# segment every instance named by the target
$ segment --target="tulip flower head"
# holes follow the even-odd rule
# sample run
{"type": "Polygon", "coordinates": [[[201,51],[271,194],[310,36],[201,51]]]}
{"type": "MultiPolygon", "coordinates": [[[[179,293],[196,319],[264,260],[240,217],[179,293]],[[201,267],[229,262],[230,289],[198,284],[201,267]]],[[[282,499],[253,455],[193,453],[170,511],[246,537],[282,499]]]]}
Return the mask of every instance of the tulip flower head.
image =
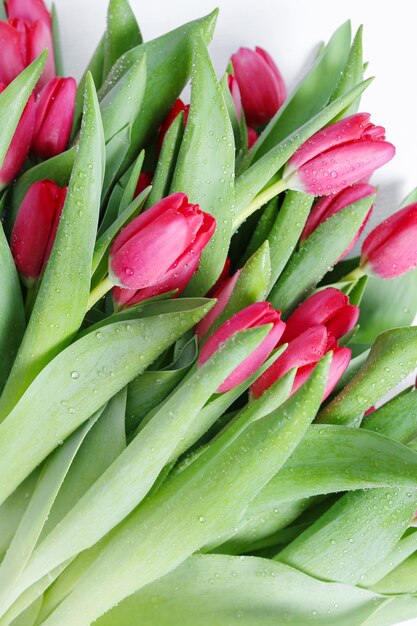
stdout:
{"type": "Polygon", "coordinates": [[[52,33],[52,20],[51,15],[46,6],[43,0],[8,0],[5,4],[7,15],[10,18],[16,18],[24,20],[30,23],[37,21],[43,22],[49,29],[52,33]]]}
{"type": "Polygon", "coordinates": [[[377,169],[392,159],[395,153],[395,147],[385,140],[385,129],[370,123],[370,115],[366,113],[357,113],[341,120],[317,132],[296,151],[286,165],[283,176],[288,188],[317,196],[325,196],[336,193],[345,188],[369,176],[377,169]]]}
{"type": "MultiPolygon", "coordinates": [[[[375,194],[376,190],[373,186],[364,183],[360,183],[341,190],[337,194],[323,197],[314,205],[303,230],[300,240],[303,241],[309,237],[314,231],[319,226],[328,219],[348,206],[368,196],[375,194]]],[[[355,237],[343,254],[342,258],[352,249],[358,240],[370,217],[373,209],[372,205],[369,211],[355,237]]]]}
{"type": "Polygon", "coordinates": [[[314,294],[299,305],[297,309],[291,314],[286,323],[286,328],[282,338],[282,343],[290,342],[300,335],[306,330],[311,327],[320,325],[325,326],[328,332],[337,340],[352,330],[356,325],[359,315],[359,307],[350,304],[348,297],[338,289],[332,287],[328,287],[314,294]]]}
{"type": "Polygon", "coordinates": [[[76,81],[72,78],[60,78],[56,77],[49,82],[40,93],[36,105],[36,118],[34,135],[32,145],[32,151],[39,159],[47,159],[57,155],[64,151],[68,144],[72,126],[74,113],[76,93],[76,81]]]}
{"type": "Polygon", "coordinates": [[[60,218],[65,201],[67,188],[59,188],[53,181],[45,180],[33,184],[28,190],[20,207],[13,229],[11,237],[11,250],[18,270],[25,282],[30,286],[43,272],[53,247],[60,218]]]}
{"type": "Polygon", "coordinates": [[[207,334],[214,322],[224,310],[228,303],[235,287],[241,271],[237,271],[234,275],[226,279],[220,286],[217,291],[213,293],[212,297],[217,299],[216,303],[213,307],[198,325],[197,324],[196,330],[199,337],[201,339],[207,334]]]}
{"type": "Polygon", "coordinates": [[[268,53],[259,46],[254,49],[240,48],[231,58],[235,78],[239,87],[243,109],[247,123],[251,127],[257,127],[262,126],[269,122],[282,105],[286,97],[286,89],[281,73],[268,53]]]}
{"type": "Polygon", "coordinates": [[[186,195],[182,193],[175,193],[165,198],[137,217],[121,231],[114,241],[110,253],[109,276],[113,284],[122,288],[113,291],[118,306],[129,306],[145,299],[173,290],[182,291],[193,275],[197,271],[202,251],[210,240],[215,230],[215,220],[211,215],[201,211],[198,205],[190,204],[186,195]]]}
{"type": "Polygon", "coordinates": [[[396,212],[376,227],[366,238],[362,247],[361,266],[364,271],[378,276],[385,279],[395,278],[417,267],[417,203],[413,203],[396,212]]]}
{"type": "MultiPolygon", "coordinates": [[[[28,155],[33,135],[35,122],[35,105],[34,96],[31,95],[25,107],[17,127],[0,171],[0,190],[12,182],[21,169],[28,155]]],[[[0,93],[5,90],[5,85],[0,83],[0,93]]]]}
{"type": "Polygon", "coordinates": [[[0,81],[7,85],[13,80],[46,49],[50,50],[48,56],[44,70],[38,82],[36,90],[42,89],[45,84],[55,76],[55,67],[53,53],[53,43],[51,30],[44,21],[38,20],[31,23],[23,19],[13,18],[8,20],[8,22],[0,21],[0,40],[2,44],[0,63],[0,81]]]}
{"type": "Polygon", "coordinates": [[[215,331],[202,348],[198,362],[201,367],[231,336],[240,331],[265,325],[272,324],[272,328],[266,337],[251,355],[244,360],[229,376],[218,389],[218,393],[229,391],[249,378],[262,364],[278,343],[285,327],[280,317],[280,312],[273,309],[268,302],[260,302],[251,305],[240,311],[223,324],[219,329],[215,331]]]}
{"type": "Polygon", "coordinates": [[[178,98],[174,103],[172,107],[167,116],[163,122],[160,127],[158,141],[158,146],[159,150],[161,149],[165,136],[167,132],[171,125],[179,114],[183,112],[184,116],[183,118],[184,128],[185,128],[189,113],[190,105],[185,105],[183,101],[178,98]]]}

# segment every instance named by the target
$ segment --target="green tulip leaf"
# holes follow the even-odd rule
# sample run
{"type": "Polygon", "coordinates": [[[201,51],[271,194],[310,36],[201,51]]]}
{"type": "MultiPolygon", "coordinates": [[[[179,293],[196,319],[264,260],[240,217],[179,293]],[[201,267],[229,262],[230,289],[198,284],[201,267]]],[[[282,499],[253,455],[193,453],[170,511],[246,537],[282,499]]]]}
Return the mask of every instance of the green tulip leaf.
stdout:
{"type": "Polygon", "coordinates": [[[169,128],[164,138],[161,149],[152,183],[152,189],[146,205],[148,208],[169,194],[170,189],[184,133],[184,115],[182,111],[175,119],[169,128]]]}
{"type": "Polygon", "coordinates": [[[103,72],[105,49],[105,38],[104,34],[97,46],[89,63],[78,85],[75,105],[74,118],[71,134],[71,138],[73,141],[78,132],[82,116],[84,104],[84,98],[87,81],[88,76],[91,74],[97,91],[99,90],[103,82],[103,72]]]}
{"type": "Polygon", "coordinates": [[[110,0],[108,7],[107,18],[107,28],[105,36],[103,71],[103,79],[104,81],[113,66],[120,57],[126,52],[142,43],[142,38],[139,26],[132,10],[127,0],[110,0]]]}
{"type": "Polygon", "coordinates": [[[102,202],[103,204],[108,197],[112,187],[117,179],[119,171],[130,145],[131,137],[131,126],[127,125],[115,134],[106,144],[106,154],[105,173],[102,190],[102,202]]]}
{"type": "Polygon", "coordinates": [[[234,147],[233,132],[223,97],[202,36],[196,39],[194,52],[191,105],[170,192],[179,191],[187,194],[190,202],[198,203],[203,210],[213,215],[216,219],[216,231],[202,254],[199,269],[186,288],[185,295],[204,295],[213,286],[220,274],[225,262],[230,242],[234,199],[234,147]]]}
{"type": "MultiPolygon", "coordinates": [[[[361,25],[358,29],[352,44],[347,62],[342,74],[340,80],[336,89],[333,93],[330,99],[331,102],[343,95],[362,81],[364,68],[363,59],[362,40],[363,28],[361,25]]],[[[360,98],[359,98],[351,104],[339,117],[345,117],[358,112],[360,102],[360,98]]]]}
{"type": "Polygon", "coordinates": [[[0,558],[3,558],[6,551],[14,535],[30,499],[38,479],[40,468],[38,468],[28,476],[0,507],[0,558]]]}
{"type": "Polygon", "coordinates": [[[53,3],[51,9],[52,29],[54,54],[55,70],[57,76],[65,76],[63,64],[62,49],[58,16],[57,11],[56,5],[57,4],[53,3]]]}

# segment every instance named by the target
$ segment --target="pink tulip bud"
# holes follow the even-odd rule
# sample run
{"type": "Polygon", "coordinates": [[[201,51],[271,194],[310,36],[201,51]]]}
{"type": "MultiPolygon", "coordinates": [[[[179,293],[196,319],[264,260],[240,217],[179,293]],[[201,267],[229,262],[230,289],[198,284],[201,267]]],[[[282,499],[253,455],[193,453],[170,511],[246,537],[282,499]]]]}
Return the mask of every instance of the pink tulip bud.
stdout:
{"type": "Polygon", "coordinates": [[[17,269],[26,282],[30,283],[37,279],[42,273],[48,260],[54,243],[59,221],[65,201],[67,188],[59,188],[53,181],[45,180],[33,184],[27,192],[20,207],[13,229],[11,237],[11,248],[17,269]]]}
{"type": "Polygon", "coordinates": [[[186,194],[176,193],[165,198],[137,217],[121,231],[113,243],[110,254],[109,274],[114,284],[134,292],[122,294],[120,289],[113,292],[117,303],[125,305],[126,299],[130,306],[135,303],[147,298],[177,289],[181,292],[197,269],[202,251],[209,241],[215,230],[215,219],[210,215],[200,210],[198,205],[189,204],[186,194]]]}
{"type": "Polygon", "coordinates": [[[242,106],[241,95],[237,79],[229,73],[227,77],[228,81],[228,85],[236,111],[237,117],[240,122],[242,113],[242,106]]]}
{"type": "Polygon", "coordinates": [[[286,350],[258,379],[251,387],[251,393],[256,398],[260,397],[264,392],[267,389],[290,370],[297,367],[297,371],[292,390],[293,394],[305,381],[309,377],[318,361],[321,359],[332,346],[329,340],[329,335],[325,325],[317,325],[310,328],[290,342],[286,350]]]}
{"type": "MultiPolygon", "coordinates": [[[[35,102],[32,94],[27,103],[19,122],[0,171],[0,189],[2,189],[13,181],[21,169],[28,155],[32,139],[35,122],[35,102]]],[[[0,83],[0,93],[6,89],[4,85],[0,83]]]]}
{"type": "Polygon", "coordinates": [[[153,174],[148,172],[141,172],[138,178],[138,180],[134,196],[135,198],[139,196],[146,188],[152,184],[153,174]]]}
{"type": "Polygon", "coordinates": [[[395,149],[393,145],[385,141],[385,130],[370,123],[370,115],[365,113],[358,113],[341,120],[319,131],[306,142],[296,151],[287,164],[283,176],[287,183],[288,188],[308,193],[316,196],[320,196],[333,194],[349,186],[370,175],[377,169],[393,158],[395,149]]]}
{"type": "Polygon", "coordinates": [[[327,398],[332,392],[349,365],[351,360],[352,352],[349,348],[336,346],[333,351],[333,355],[328,377],[326,388],[323,396],[322,401],[326,400],[327,398]]]}
{"type": "Polygon", "coordinates": [[[229,301],[234,289],[240,273],[238,270],[233,276],[226,279],[212,297],[217,299],[217,302],[201,322],[197,325],[196,330],[199,337],[201,339],[205,336],[215,321],[223,311],[229,301]]]}
{"type": "Polygon", "coordinates": [[[231,58],[235,77],[239,86],[243,108],[248,125],[256,127],[264,125],[272,118],[282,105],[286,97],[286,88],[281,74],[276,65],[268,53],[260,47],[256,47],[254,51],[247,48],[240,48],[231,58]]]}
{"type": "Polygon", "coordinates": [[[184,104],[182,100],[178,98],[175,102],[167,116],[163,122],[160,127],[158,141],[158,147],[159,151],[160,151],[165,136],[168,130],[178,115],[182,112],[185,114],[183,120],[185,128],[188,117],[189,111],[190,106],[184,104]]]}
{"type": "Polygon", "coordinates": [[[330,334],[337,340],[352,330],[356,325],[359,315],[359,307],[349,304],[349,298],[339,290],[332,287],[328,287],[314,294],[298,306],[288,319],[286,323],[286,328],[282,338],[282,343],[291,342],[309,328],[314,326],[321,325],[325,326],[330,334]]]}
{"type": "Polygon", "coordinates": [[[362,246],[361,265],[364,270],[385,279],[395,278],[417,267],[417,203],[413,203],[396,212],[376,227],[366,238],[362,246]]]}
{"type": "Polygon", "coordinates": [[[2,45],[0,63],[0,81],[7,85],[14,79],[47,48],[49,52],[45,68],[39,80],[36,88],[38,91],[50,80],[55,76],[55,67],[53,53],[53,44],[51,31],[43,21],[37,20],[31,23],[21,19],[12,18],[8,22],[0,21],[0,40],[2,45]]]}
{"type": "MultiPolygon", "coordinates": [[[[375,188],[370,185],[361,183],[341,190],[336,195],[324,196],[314,205],[303,230],[300,240],[303,241],[309,237],[314,231],[319,226],[328,219],[351,204],[376,192],[375,188]]],[[[369,219],[373,209],[373,205],[364,220],[355,237],[343,254],[342,258],[354,247],[369,219]]]]}
{"type": "Polygon", "coordinates": [[[47,159],[57,155],[64,151],[68,144],[73,120],[76,92],[76,81],[72,78],[61,78],[55,77],[42,90],[36,103],[36,118],[34,135],[32,145],[32,151],[38,158],[47,159]]]}
{"type": "Polygon", "coordinates": [[[37,21],[43,22],[49,29],[52,33],[52,22],[51,15],[44,3],[43,0],[8,0],[5,4],[7,14],[9,18],[16,18],[24,20],[30,23],[37,21]]]}
{"type": "Polygon", "coordinates": [[[280,318],[280,312],[273,309],[268,302],[260,302],[251,305],[234,315],[217,330],[213,334],[202,348],[199,358],[199,366],[203,365],[229,338],[237,332],[269,324],[273,325],[267,336],[254,352],[241,363],[218,388],[217,392],[222,393],[231,390],[251,376],[262,364],[277,344],[285,327],[280,318]]]}

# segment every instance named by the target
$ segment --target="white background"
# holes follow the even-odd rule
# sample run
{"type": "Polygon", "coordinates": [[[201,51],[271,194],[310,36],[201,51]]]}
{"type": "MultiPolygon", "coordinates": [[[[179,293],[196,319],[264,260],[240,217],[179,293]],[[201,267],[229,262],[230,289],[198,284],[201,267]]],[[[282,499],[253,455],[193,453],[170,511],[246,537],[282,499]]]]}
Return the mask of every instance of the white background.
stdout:
{"type": "MultiPolygon", "coordinates": [[[[328,40],[335,29],[346,19],[351,19],[354,31],[360,24],[364,24],[364,57],[369,63],[368,76],[375,75],[376,79],[363,97],[361,109],[372,114],[373,122],[386,127],[387,137],[397,148],[396,158],[374,175],[372,182],[379,185],[379,198],[373,221],[379,222],[384,215],[396,209],[403,197],[417,185],[417,82],[416,21],[417,13],[414,0],[398,0],[389,3],[385,0],[291,0],[140,0],[130,0],[139,21],[144,39],[149,40],[185,22],[208,13],[218,6],[220,13],[214,38],[210,48],[215,67],[219,75],[223,73],[230,55],[239,47],[260,45],[271,53],[281,70],[290,92],[303,75],[314,57],[319,42],[328,40]]],[[[66,73],[79,78],[105,27],[106,0],[55,0],[59,13],[66,73]]],[[[403,624],[417,626],[417,619],[403,624]]]]}

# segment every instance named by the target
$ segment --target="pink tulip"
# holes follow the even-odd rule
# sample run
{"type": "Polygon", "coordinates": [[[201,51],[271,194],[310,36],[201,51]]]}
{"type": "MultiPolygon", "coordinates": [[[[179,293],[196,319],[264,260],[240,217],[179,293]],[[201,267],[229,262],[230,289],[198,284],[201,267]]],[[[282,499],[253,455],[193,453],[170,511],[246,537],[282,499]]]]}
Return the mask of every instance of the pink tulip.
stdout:
{"type": "Polygon", "coordinates": [[[55,67],[53,53],[53,44],[51,31],[43,21],[37,20],[31,23],[21,19],[12,18],[7,21],[0,21],[1,60],[0,58],[0,81],[7,85],[14,79],[47,48],[49,52],[45,68],[39,80],[36,88],[38,91],[50,80],[55,76],[55,67]]]}
{"type": "Polygon", "coordinates": [[[240,274],[240,270],[235,273],[235,274],[224,281],[218,290],[214,293],[212,297],[217,299],[216,303],[203,320],[197,325],[196,330],[199,337],[201,339],[205,336],[215,321],[224,310],[231,297],[237,281],[240,274]]]}
{"type": "Polygon", "coordinates": [[[163,141],[167,132],[171,125],[179,114],[183,112],[184,116],[183,121],[185,128],[188,117],[190,105],[185,105],[182,100],[178,98],[175,102],[167,116],[163,122],[160,127],[158,141],[158,149],[160,150],[162,146],[163,141]]]}
{"type": "Polygon", "coordinates": [[[139,196],[146,188],[152,184],[152,181],[153,177],[152,173],[145,172],[141,172],[138,178],[138,180],[135,192],[135,198],[139,196]]]}
{"type": "Polygon", "coordinates": [[[202,349],[198,360],[199,366],[203,365],[231,336],[240,331],[265,325],[272,324],[272,328],[267,336],[251,355],[244,360],[229,376],[218,389],[218,393],[229,391],[240,384],[252,375],[262,364],[277,344],[285,327],[280,318],[280,312],[273,309],[268,302],[260,302],[251,305],[237,313],[214,332],[202,349]]]}
{"type": "Polygon", "coordinates": [[[258,138],[258,135],[254,129],[250,127],[247,128],[247,134],[248,146],[249,150],[256,142],[258,138]]]}
{"type": "Polygon", "coordinates": [[[317,196],[333,194],[353,184],[370,175],[377,169],[393,158],[395,149],[393,145],[385,141],[385,129],[370,123],[370,115],[365,113],[358,113],[341,120],[321,130],[314,135],[297,150],[288,162],[283,175],[289,189],[301,191],[317,196]]]}
{"type": "Polygon", "coordinates": [[[227,77],[228,81],[228,85],[236,111],[237,117],[240,122],[242,113],[242,106],[241,95],[238,82],[236,78],[229,73],[227,77]]]}
{"type": "Polygon", "coordinates": [[[275,362],[270,368],[265,371],[251,387],[251,393],[256,398],[261,396],[264,391],[293,368],[297,368],[297,371],[292,390],[293,394],[305,381],[309,377],[317,363],[333,345],[334,341],[329,342],[329,335],[324,325],[317,325],[310,328],[290,342],[286,350],[275,362]]]}
{"type": "Polygon", "coordinates": [[[376,227],[366,238],[362,246],[361,265],[364,270],[386,279],[395,278],[417,267],[417,203],[413,203],[396,212],[376,227]]]}
{"type": "MultiPolygon", "coordinates": [[[[376,193],[375,188],[368,184],[360,183],[341,190],[336,195],[326,196],[322,197],[314,206],[308,218],[300,238],[302,242],[309,237],[314,231],[319,226],[328,219],[351,204],[368,196],[376,193]]],[[[354,247],[369,219],[373,209],[373,204],[369,211],[355,237],[343,254],[342,258],[354,247]]]]}
{"type": "Polygon", "coordinates": [[[230,257],[227,257],[224,265],[220,275],[216,282],[206,295],[210,298],[215,297],[215,295],[220,289],[224,283],[230,276],[231,262],[230,257]]]}
{"type": "Polygon", "coordinates": [[[240,48],[231,58],[235,77],[239,86],[243,108],[248,126],[258,127],[268,123],[282,105],[286,97],[286,88],[282,77],[276,65],[268,53],[259,46],[254,49],[240,48]]]}
{"type": "Polygon", "coordinates": [[[7,14],[9,18],[16,18],[24,20],[30,23],[37,21],[43,22],[49,29],[52,33],[52,22],[51,15],[44,3],[43,0],[8,0],[5,4],[7,14]]]}
{"type": "Polygon", "coordinates": [[[215,231],[215,219],[210,215],[200,210],[198,205],[189,204],[186,194],[176,193],[163,199],[140,215],[121,231],[113,243],[110,253],[109,274],[113,283],[125,289],[113,291],[117,303],[125,306],[133,304],[150,297],[176,289],[181,292],[197,269],[202,251],[209,241],[215,231]]]}
{"type": "Polygon", "coordinates": [[[73,120],[76,92],[76,81],[72,78],[61,78],[55,77],[42,90],[36,103],[36,119],[34,135],[32,145],[32,151],[38,158],[47,159],[57,155],[64,151],[68,144],[73,120]]]}
{"type": "Polygon", "coordinates": [[[286,322],[286,328],[281,341],[283,343],[287,343],[292,341],[310,327],[321,325],[325,326],[330,333],[337,340],[352,330],[356,325],[359,315],[359,307],[349,304],[349,298],[339,290],[332,287],[328,287],[314,294],[302,303],[298,307],[291,315],[286,322]]]}
{"type": "Polygon", "coordinates": [[[328,378],[325,391],[322,400],[323,402],[331,394],[342,376],[348,367],[351,360],[352,352],[349,348],[336,346],[333,351],[332,361],[330,367],[328,378]]]}
{"type": "Polygon", "coordinates": [[[54,243],[59,221],[65,201],[67,188],[59,188],[54,181],[44,180],[33,184],[27,192],[20,207],[13,229],[11,237],[11,248],[17,269],[26,282],[30,284],[42,274],[51,252],[54,243]]]}
{"type": "MultiPolygon", "coordinates": [[[[19,122],[0,171],[0,189],[2,189],[13,181],[21,169],[28,155],[32,139],[35,122],[35,102],[32,94],[27,103],[19,122]]],[[[4,91],[5,86],[0,83],[0,93],[4,91]]]]}

